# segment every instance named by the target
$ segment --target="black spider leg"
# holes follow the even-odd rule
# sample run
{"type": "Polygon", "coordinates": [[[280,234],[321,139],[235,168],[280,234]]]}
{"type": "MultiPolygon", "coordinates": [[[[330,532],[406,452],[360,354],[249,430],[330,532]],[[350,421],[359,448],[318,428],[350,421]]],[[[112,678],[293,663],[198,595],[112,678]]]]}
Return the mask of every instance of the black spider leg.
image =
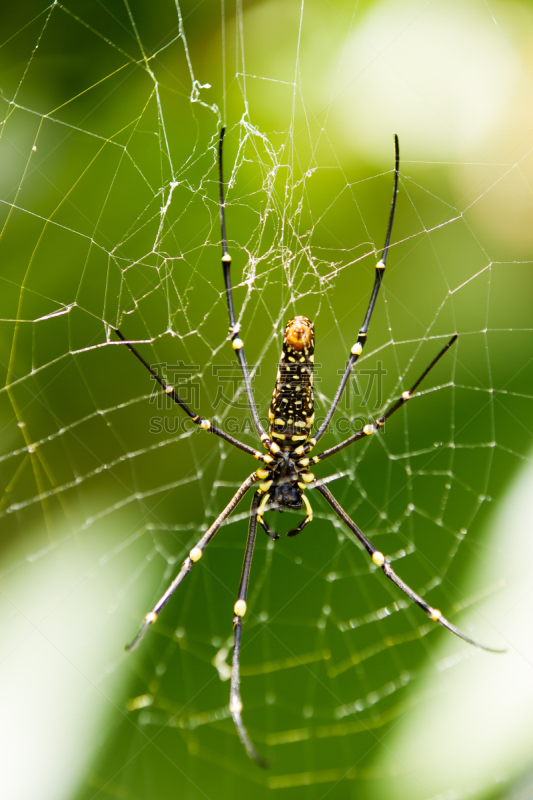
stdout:
{"type": "Polygon", "coordinates": [[[244,495],[259,479],[255,472],[246,479],[225,508],[190,552],[188,556],[183,563],[181,570],[155,605],[146,615],[141,629],[131,644],[126,646],[126,650],[130,651],[136,648],[148,629],[157,619],[160,610],[164,607],[190,570],[193,564],[201,559],[203,552],[214,536],[233,511],[244,495]]]}
{"type": "Polygon", "coordinates": [[[279,505],[275,503],[268,504],[271,496],[268,490],[273,481],[269,480],[266,486],[260,485],[259,490],[262,494],[261,500],[258,508],[256,512],[257,520],[265,532],[272,540],[276,540],[280,538],[279,534],[271,530],[263,516],[266,511],[271,510],[278,509],[279,505]]]}
{"type": "Polygon", "coordinates": [[[302,532],[305,527],[312,521],[313,517],[313,513],[311,505],[307,497],[303,493],[301,496],[306,508],[307,515],[300,523],[297,527],[287,532],[286,536],[293,537],[297,535],[302,532]]]}
{"type": "Polygon", "coordinates": [[[423,380],[458,338],[458,334],[455,334],[433,360],[413,385],[410,390],[403,392],[400,398],[374,423],[370,423],[342,442],[317,455],[310,459],[305,460],[316,464],[334,455],[356,441],[370,435],[380,428],[384,426],[385,422],[401,407],[412,398],[413,394],[423,380]]]}
{"type": "MultiPolygon", "coordinates": [[[[306,496],[301,495],[306,507],[307,515],[296,528],[289,530],[286,534],[287,536],[292,537],[301,533],[306,526],[313,520],[313,514],[311,506],[306,496]]],[[[279,534],[271,530],[262,513],[258,515],[258,520],[264,531],[272,540],[276,540],[280,538],[279,534]]],[[[277,504],[273,504],[264,508],[263,511],[274,510],[278,510],[279,506],[277,504]]]]}
{"type": "Polygon", "coordinates": [[[167,385],[133,346],[122,334],[118,329],[113,329],[117,335],[128,348],[150,373],[161,386],[167,395],[169,395],[185,412],[195,424],[199,425],[200,428],[216,435],[250,455],[266,463],[272,463],[273,460],[271,456],[265,455],[251,447],[242,443],[216,426],[209,420],[198,415],[187,406],[181,399],[175,389],[167,385]]]}
{"type": "Polygon", "coordinates": [[[231,337],[232,346],[235,351],[243,376],[248,403],[255,428],[262,441],[268,448],[271,443],[261,423],[253,398],[251,383],[245,356],[243,340],[239,337],[240,325],[236,321],[232,295],[231,276],[231,258],[227,248],[223,175],[223,142],[225,131],[224,125],[220,132],[218,153],[219,159],[219,200],[222,248],[222,263],[230,326],[229,330],[231,337]]]}
{"type": "MultiPolygon", "coordinates": [[[[274,531],[271,530],[268,524],[264,519],[264,517],[260,516],[259,523],[263,529],[266,534],[274,541],[280,538],[280,535],[274,531]]],[[[273,506],[267,509],[268,510],[277,509],[277,505],[273,505],[273,506]]]]}
{"type": "Polygon", "coordinates": [[[395,212],[399,178],[399,142],[398,137],[395,133],[394,137],[395,149],[395,162],[393,191],[388,225],[382,255],[376,266],[375,279],[372,293],[362,327],[359,332],[357,341],[353,346],[346,367],[331,405],[322,424],[304,448],[305,452],[309,451],[322,437],[326,431],[341,398],[355,363],[361,354],[366,343],[368,329],[385,270],[395,212]]]}
{"type": "Polygon", "coordinates": [[[374,564],[382,568],[385,575],[389,579],[427,614],[431,620],[439,623],[460,638],[473,645],[486,651],[498,653],[505,652],[505,650],[492,648],[482,645],[465,634],[449,622],[442,614],[440,610],[432,607],[428,604],[400,578],[396,574],[382,553],[378,551],[348,515],[325,485],[318,481],[313,485],[324,497],[339,517],[354,534],[370,555],[374,564]]]}
{"type": "Polygon", "coordinates": [[[230,711],[241,741],[250,757],[261,767],[268,768],[269,764],[258,754],[243,723],[241,714],[243,707],[240,691],[240,657],[242,626],[242,618],[246,612],[246,601],[253,553],[256,537],[258,508],[262,499],[262,495],[256,491],[252,502],[249,529],[238,595],[234,608],[235,615],[233,619],[234,639],[230,696],[230,711]]]}
{"type": "Polygon", "coordinates": [[[312,516],[306,516],[302,521],[297,527],[287,532],[286,536],[292,537],[296,536],[303,531],[303,530],[312,519],[312,516]]]}

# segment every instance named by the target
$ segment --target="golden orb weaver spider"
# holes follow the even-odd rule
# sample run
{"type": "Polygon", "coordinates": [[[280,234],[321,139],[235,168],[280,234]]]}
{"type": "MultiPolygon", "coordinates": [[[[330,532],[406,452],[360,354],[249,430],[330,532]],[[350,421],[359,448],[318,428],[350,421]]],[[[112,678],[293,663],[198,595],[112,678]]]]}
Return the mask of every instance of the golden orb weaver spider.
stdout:
{"type": "Polygon", "coordinates": [[[297,527],[288,532],[288,536],[298,535],[312,519],[313,512],[305,491],[316,489],[355,536],[387,577],[433,620],[471,644],[491,652],[503,652],[477,643],[450,623],[438,609],[432,607],[396,575],[383,553],[378,551],[343,509],[323,482],[309,471],[310,465],[316,465],[357,441],[374,433],[400,408],[409,400],[422,381],[459,337],[454,334],[409,390],[404,392],[374,423],[368,424],[340,443],[313,457],[308,457],[326,431],[342,396],[354,365],[363,351],[371,318],[384,274],[394,218],[399,178],[399,141],[395,134],[395,159],[393,193],[384,247],[376,268],[374,284],[366,314],[333,400],[323,422],[313,436],[314,410],[313,388],[314,324],[305,316],[296,316],[287,323],[276,381],[269,412],[269,434],[264,430],[255,407],[243,343],[235,316],[230,273],[232,259],[227,250],[222,157],[225,128],[221,128],[218,142],[219,196],[223,270],[230,325],[231,342],[241,367],[250,413],[266,454],[245,445],[190,409],[181,399],[175,389],[164,382],[119,330],[114,330],[118,336],[168,394],[201,429],[216,435],[262,462],[262,466],[247,477],[226,507],[192,549],[174,580],[144,619],[141,629],[127,650],[135,649],[148,629],[195,563],[200,560],[206,547],[251,487],[258,484],[251,505],[249,528],[239,589],[234,608],[234,641],[229,708],[239,736],[249,756],[260,766],[267,767],[267,762],[258,754],[242,720],[243,706],[240,693],[240,654],[243,617],[247,609],[247,593],[258,522],[271,539],[278,539],[279,535],[271,531],[264,518],[265,511],[304,508],[307,514],[297,527]]]}

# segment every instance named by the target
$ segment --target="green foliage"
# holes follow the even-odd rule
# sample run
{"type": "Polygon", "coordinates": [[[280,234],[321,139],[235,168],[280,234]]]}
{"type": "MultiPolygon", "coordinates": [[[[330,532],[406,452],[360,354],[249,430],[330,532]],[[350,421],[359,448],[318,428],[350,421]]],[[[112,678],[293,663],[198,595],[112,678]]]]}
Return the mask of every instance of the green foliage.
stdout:
{"type": "MultiPolygon", "coordinates": [[[[247,529],[246,500],[215,540],[135,654],[122,653],[145,613],[174,576],[188,550],[256,465],[244,455],[183,424],[178,409],[154,399],[152,380],[110,331],[117,325],[152,364],[180,365],[185,399],[251,444],[255,443],[239,384],[221,380],[234,374],[220,267],[216,141],[221,122],[228,125],[226,159],[228,240],[235,270],[235,298],[249,362],[258,366],[253,389],[263,418],[269,405],[284,322],[296,312],[315,319],[319,412],[324,414],[364,314],[386,225],[392,184],[393,129],[379,130],[374,151],[343,114],[349,102],[350,70],[338,53],[383,4],[339,3],[326,14],[320,4],[263,3],[226,8],[225,28],[214,4],[136,3],[30,3],[3,9],[1,185],[1,358],[5,387],[0,395],[3,436],[1,511],[6,573],[18,576],[6,591],[18,614],[38,617],[37,628],[82,678],[79,684],[45,682],[38,698],[57,692],[57,723],[46,744],[61,771],[61,750],[75,764],[60,796],[80,798],[262,797],[327,798],[388,796],[395,763],[382,764],[389,734],[421,699],[419,685],[441,637],[446,637],[380,576],[318,498],[311,497],[317,518],[301,537],[272,544],[262,535],[256,550],[242,656],[244,718],[260,751],[273,763],[267,774],[247,760],[227,712],[232,613],[247,529]],[[218,402],[221,386],[232,403],[218,402]]],[[[456,623],[477,593],[496,590],[465,579],[486,546],[487,503],[502,497],[532,444],[529,425],[533,381],[524,358],[531,346],[529,242],[518,235],[509,241],[497,218],[505,200],[495,175],[469,173],[472,152],[461,152],[457,165],[415,150],[408,126],[401,122],[402,181],[389,264],[361,369],[386,368],[379,398],[375,386],[362,407],[370,374],[359,373],[325,445],[338,441],[408,387],[454,331],[459,343],[430,376],[418,396],[377,434],[320,468],[320,474],[346,473],[329,487],[362,529],[392,559],[399,574],[456,623]]],[[[35,703],[35,727],[42,732],[53,712],[35,703]]],[[[497,634],[481,624],[467,633],[488,640],[497,634]]],[[[272,517],[283,532],[296,520],[272,517]]],[[[21,696],[32,697],[29,677],[21,696]]]]}

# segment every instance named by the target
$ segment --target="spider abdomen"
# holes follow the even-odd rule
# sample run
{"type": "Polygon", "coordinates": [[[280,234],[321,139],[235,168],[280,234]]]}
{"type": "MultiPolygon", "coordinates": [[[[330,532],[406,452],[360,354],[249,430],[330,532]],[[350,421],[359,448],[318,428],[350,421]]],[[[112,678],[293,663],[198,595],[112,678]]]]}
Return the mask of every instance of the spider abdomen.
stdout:
{"type": "Polygon", "coordinates": [[[276,381],[269,412],[270,428],[270,437],[284,449],[295,449],[309,438],[314,421],[313,374],[314,348],[314,327],[312,322],[304,316],[297,316],[288,322],[285,331],[281,356],[276,381]]]}

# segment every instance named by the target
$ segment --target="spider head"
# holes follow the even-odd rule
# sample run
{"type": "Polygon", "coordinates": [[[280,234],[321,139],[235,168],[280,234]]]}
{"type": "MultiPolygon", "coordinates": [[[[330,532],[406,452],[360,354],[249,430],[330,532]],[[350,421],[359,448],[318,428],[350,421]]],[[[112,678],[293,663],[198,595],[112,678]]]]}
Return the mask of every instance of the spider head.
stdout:
{"type": "Polygon", "coordinates": [[[302,507],[302,490],[298,485],[297,481],[285,481],[276,486],[273,493],[273,499],[275,503],[277,503],[279,512],[283,512],[285,508],[297,509],[302,507]]]}

